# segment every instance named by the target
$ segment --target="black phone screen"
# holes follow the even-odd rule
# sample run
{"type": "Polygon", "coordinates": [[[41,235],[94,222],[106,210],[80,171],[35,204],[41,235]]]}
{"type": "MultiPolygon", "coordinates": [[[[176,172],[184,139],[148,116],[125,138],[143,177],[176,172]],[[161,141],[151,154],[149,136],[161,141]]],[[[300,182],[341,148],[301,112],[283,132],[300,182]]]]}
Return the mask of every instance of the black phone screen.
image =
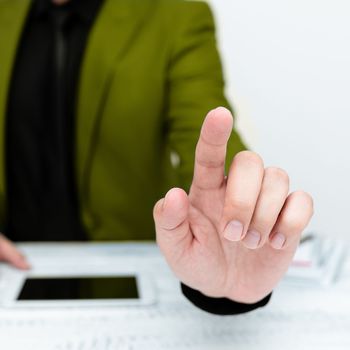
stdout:
{"type": "Polygon", "coordinates": [[[67,300],[90,299],[139,299],[139,293],[137,285],[137,281],[135,276],[115,276],[87,277],[77,277],[31,278],[26,279],[18,296],[17,300],[67,300]]]}

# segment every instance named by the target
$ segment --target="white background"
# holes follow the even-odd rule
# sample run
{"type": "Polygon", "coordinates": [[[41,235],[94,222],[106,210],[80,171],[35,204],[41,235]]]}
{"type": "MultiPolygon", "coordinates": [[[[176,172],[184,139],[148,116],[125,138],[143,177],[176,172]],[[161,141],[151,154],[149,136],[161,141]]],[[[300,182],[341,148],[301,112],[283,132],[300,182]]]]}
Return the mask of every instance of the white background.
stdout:
{"type": "Polygon", "coordinates": [[[308,229],[326,235],[350,238],[350,207],[349,203],[350,193],[350,50],[350,2],[346,0],[209,0],[215,14],[218,30],[218,39],[226,74],[228,96],[238,112],[238,128],[249,146],[263,156],[267,165],[278,165],[290,173],[292,189],[304,189],[313,195],[315,202],[315,216],[308,229]]]}

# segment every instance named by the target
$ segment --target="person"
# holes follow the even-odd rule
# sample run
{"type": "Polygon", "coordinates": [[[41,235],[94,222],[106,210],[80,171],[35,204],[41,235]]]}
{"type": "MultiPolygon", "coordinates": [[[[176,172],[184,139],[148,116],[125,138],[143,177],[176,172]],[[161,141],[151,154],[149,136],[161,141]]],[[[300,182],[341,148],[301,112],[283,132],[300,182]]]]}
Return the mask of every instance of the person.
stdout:
{"type": "Polygon", "coordinates": [[[207,311],[220,314],[233,314],[252,310],[267,303],[273,289],[286,271],[296,249],[301,233],[312,216],[312,198],[302,190],[289,194],[288,174],[277,167],[265,167],[259,155],[247,150],[233,127],[233,119],[224,92],[224,82],[220,60],[216,47],[214,19],[206,2],[177,0],[2,0],[0,4],[0,131],[3,136],[0,143],[0,219],[2,235],[0,239],[0,258],[19,268],[29,268],[28,263],[11,241],[108,240],[154,240],[154,222],[157,241],[168,263],[181,282],[184,295],[197,306],[207,311]]]}

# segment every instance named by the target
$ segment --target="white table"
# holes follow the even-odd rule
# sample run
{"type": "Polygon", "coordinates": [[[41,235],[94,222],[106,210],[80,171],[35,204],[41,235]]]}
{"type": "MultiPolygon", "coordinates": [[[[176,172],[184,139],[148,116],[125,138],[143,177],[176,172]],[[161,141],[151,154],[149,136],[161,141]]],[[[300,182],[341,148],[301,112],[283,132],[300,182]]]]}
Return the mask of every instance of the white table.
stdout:
{"type": "Polygon", "coordinates": [[[74,245],[70,244],[36,245],[21,245],[34,267],[50,264],[50,256],[54,254],[62,256],[62,264],[72,264],[86,260],[97,262],[101,259],[109,259],[111,264],[123,263],[150,272],[156,287],[158,301],[156,305],[145,307],[95,308],[81,309],[77,308],[41,310],[10,310],[0,309],[0,350],[24,349],[46,350],[55,349],[97,349],[152,350],[163,349],[220,350],[237,349],[242,350],[255,349],[305,349],[309,350],[350,349],[350,260],[338,283],[331,287],[311,286],[307,287],[293,286],[284,282],[276,289],[270,304],[266,307],[244,315],[224,317],[211,315],[195,308],[181,294],[178,281],[173,276],[154,244],[92,244],[74,245]]]}

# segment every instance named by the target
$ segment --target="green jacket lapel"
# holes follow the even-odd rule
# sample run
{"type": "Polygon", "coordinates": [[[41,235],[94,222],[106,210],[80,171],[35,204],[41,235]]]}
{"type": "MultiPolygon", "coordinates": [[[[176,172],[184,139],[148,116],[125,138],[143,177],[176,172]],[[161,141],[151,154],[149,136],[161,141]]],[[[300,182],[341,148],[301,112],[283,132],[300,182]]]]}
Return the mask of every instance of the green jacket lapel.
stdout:
{"type": "Polygon", "coordinates": [[[84,203],[88,192],[89,176],[94,149],[97,141],[99,126],[108,94],[109,88],[112,81],[117,64],[139,27],[140,19],[145,17],[136,14],[145,13],[142,8],[146,2],[140,2],[136,1],[137,11],[132,11],[132,0],[106,0],[90,34],[85,54],[81,72],[78,104],[77,111],[76,168],[78,188],[82,200],[84,203]]]}
{"type": "MultiPolygon", "coordinates": [[[[108,93],[108,89],[113,77],[118,61],[126,50],[128,45],[144,19],[146,20],[147,12],[146,7],[150,7],[150,2],[133,0],[106,0],[103,5],[91,31],[85,52],[83,63],[81,68],[77,108],[76,155],[76,169],[79,195],[87,194],[88,190],[89,174],[93,151],[97,140],[98,128],[108,93]]],[[[0,213],[4,213],[5,175],[5,117],[9,85],[17,47],[25,19],[31,0],[0,0],[0,43],[1,47],[0,64],[0,133],[1,137],[0,142],[0,213]]]]}
{"type": "Polygon", "coordinates": [[[0,62],[0,142],[0,213],[4,214],[5,198],[5,118],[9,86],[12,70],[14,64],[17,46],[20,38],[22,27],[23,27],[30,3],[30,0],[4,0],[0,2],[0,62]]]}

